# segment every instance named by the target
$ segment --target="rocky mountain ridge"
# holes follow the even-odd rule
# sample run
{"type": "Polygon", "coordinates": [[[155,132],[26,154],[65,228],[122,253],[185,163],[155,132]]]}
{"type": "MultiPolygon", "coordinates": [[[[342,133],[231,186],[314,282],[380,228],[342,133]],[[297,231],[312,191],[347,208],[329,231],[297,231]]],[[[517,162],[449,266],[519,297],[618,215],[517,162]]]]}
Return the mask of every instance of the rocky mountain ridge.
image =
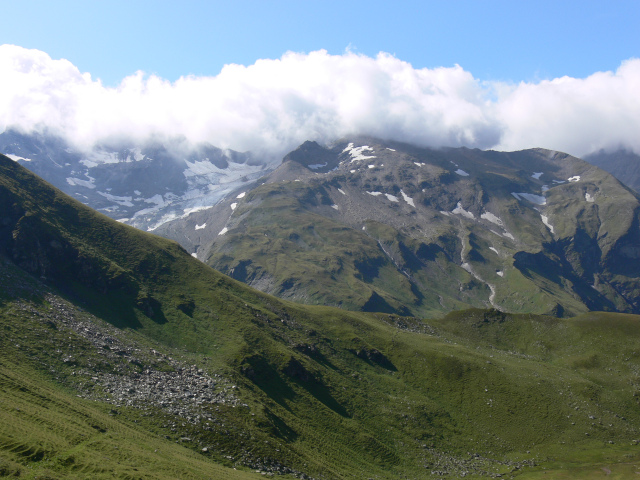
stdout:
{"type": "Polygon", "coordinates": [[[563,153],[540,149],[517,152],[502,152],[461,149],[426,149],[368,138],[342,140],[327,148],[309,141],[285,157],[281,166],[252,190],[237,191],[214,208],[162,226],[157,233],[173,239],[211,266],[266,292],[298,301],[425,316],[470,306],[489,307],[510,311],[573,315],[590,309],[639,313],[640,233],[638,229],[639,197],[607,173],[579,159],[563,153]]]}

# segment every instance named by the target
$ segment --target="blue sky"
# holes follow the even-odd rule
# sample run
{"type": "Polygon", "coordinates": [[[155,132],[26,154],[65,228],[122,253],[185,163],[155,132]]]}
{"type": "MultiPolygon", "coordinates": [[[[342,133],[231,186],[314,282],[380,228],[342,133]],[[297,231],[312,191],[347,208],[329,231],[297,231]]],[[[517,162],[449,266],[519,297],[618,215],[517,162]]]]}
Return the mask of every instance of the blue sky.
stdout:
{"type": "Polygon", "coordinates": [[[382,51],[390,53],[418,68],[460,65],[480,80],[529,81],[563,76],[584,77],[597,71],[615,70],[623,60],[640,56],[640,0],[594,1],[491,1],[335,1],[331,0],[265,1],[147,1],[133,0],[85,1],[13,0],[0,2],[3,20],[0,42],[44,51],[54,59],[67,58],[83,72],[89,72],[108,86],[115,86],[126,76],[142,70],[172,81],[184,75],[217,75],[226,63],[249,65],[262,58],[276,59],[287,51],[304,52],[325,49],[332,54],[342,54],[347,48],[371,57],[382,51]]]}
{"type": "Polygon", "coordinates": [[[429,146],[463,146],[504,150],[541,147],[582,155],[599,150],[625,148],[640,153],[640,0],[587,1],[470,0],[392,2],[316,0],[244,1],[142,1],[0,0],[3,22],[0,35],[0,128],[57,133],[84,148],[109,139],[143,140],[151,136],[181,136],[196,142],[205,141],[222,148],[263,152],[277,158],[306,140],[325,142],[357,133],[429,146]]]}

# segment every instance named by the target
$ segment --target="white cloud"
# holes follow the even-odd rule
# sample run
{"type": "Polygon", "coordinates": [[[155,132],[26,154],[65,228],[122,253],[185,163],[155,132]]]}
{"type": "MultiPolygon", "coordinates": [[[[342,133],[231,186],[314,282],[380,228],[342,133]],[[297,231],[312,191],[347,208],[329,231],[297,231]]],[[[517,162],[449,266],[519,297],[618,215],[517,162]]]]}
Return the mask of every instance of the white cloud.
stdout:
{"type": "Polygon", "coordinates": [[[541,146],[580,155],[596,151],[602,148],[609,150],[625,147],[640,154],[640,137],[638,133],[640,126],[640,58],[624,61],[616,72],[597,72],[584,79],[565,77],[537,83],[522,83],[514,87],[504,87],[496,105],[497,117],[506,127],[499,147],[506,150],[541,146]]]}
{"type": "Polygon", "coordinates": [[[4,44],[0,49],[0,130],[12,126],[27,130],[48,128],[83,146],[108,137],[131,137],[142,140],[150,135],[183,135],[192,141],[206,141],[225,149],[265,151],[281,155],[308,139],[325,141],[351,134],[366,134],[424,145],[514,149],[541,146],[580,155],[601,148],[624,146],[640,153],[640,138],[637,133],[640,122],[640,99],[634,87],[640,84],[640,60],[628,60],[616,72],[597,73],[585,79],[564,78],[527,85],[482,84],[460,66],[450,68],[418,69],[384,52],[373,58],[349,52],[333,56],[322,50],[306,54],[288,53],[276,60],[260,60],[251,66],[228,65],[215,77],[183,77],[173,83],[140,72],[124,79],[118,87],[109,89],[65,60],[53,60],[45,53],[4,44]]]}

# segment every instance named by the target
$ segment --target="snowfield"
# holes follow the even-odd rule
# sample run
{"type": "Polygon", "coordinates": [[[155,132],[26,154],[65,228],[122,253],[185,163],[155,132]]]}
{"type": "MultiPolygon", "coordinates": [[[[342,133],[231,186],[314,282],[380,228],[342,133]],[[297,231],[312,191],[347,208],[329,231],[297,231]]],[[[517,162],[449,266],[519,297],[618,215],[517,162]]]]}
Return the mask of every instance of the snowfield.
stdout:
{"type": "Polygon", "coordinates": [[[373,153],[373,149],[368,146],[354,147],[354,143],[349,143],[347,147],[341,153],[348,153],[351,157],[351,162],[377,158],[376,156],[368,156],[363,153],[369,151],[373,153]]]}

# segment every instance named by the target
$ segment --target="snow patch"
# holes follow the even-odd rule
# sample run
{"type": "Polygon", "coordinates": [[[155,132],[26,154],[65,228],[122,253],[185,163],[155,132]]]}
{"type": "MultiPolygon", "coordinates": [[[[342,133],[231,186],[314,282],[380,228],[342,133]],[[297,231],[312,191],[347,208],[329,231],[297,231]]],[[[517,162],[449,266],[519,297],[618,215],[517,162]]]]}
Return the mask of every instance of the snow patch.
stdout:
{"type": "Polygon", "coordinates": [[[351,157],[351,162],[369,159],[376,158],[376,156],[370,156],[364,155],[364,151],[365,152],[369,151],[373,153],[373,149],[368,146],[354,147],[354,143],[349,143],[347,147],[341,153],[348,153],[351,157]]]}
{"type": "Polygon", "coordinates": [[[543,223],[545,224],[552,234],[555,233],[554,230],[553,226],[549,223],[548,218],[547,216],[541,214],[541,218],[543,223]]]}
{"type": "MultiPolygon", "coordinates": [[[[147,232],[151,232],[155,230],[160,226],[165,223],[175,219],[180,218],[179,216],[174,213],[170,213],[163,215],[158,222],[153,225],[147,227],[147,232]]],[[[137,212],[134,216],[134,219],[139,213],[141,212],[137,212]]]]}
{"type": "Polygon", "coordinates": [[[191,255],[192,257],[197,259],[197,255],[194,251],[194,253],[191,253],[191,255]]]}
{"type": "Polygon", "coordinates": [[[506,231],[504,231],[502,235],[505,237],[509,238],[514,241],[515,241],[515,237],[513,235],[506,231]]]}
{"type": "Polygon", "coordinates": [[[470,219],[475,219],[475,217],[473,213],[465,210],[464,209],[461,204],[461,202],[458,202],[456,208],[453,209],[451,213],[456,214],[458,214],[470,219]]]}
{"type": "Polygon", "coordinates": [[[465,177],[470,175],[462,169],[459,169],[455,171],[455,173],[461,176],[463,176],[465,177]]]}
{"type": "Polygon", "coordinates": [[[206,227],[206,223],[205,223],[201,225],[196,224],[195,226],[195,230],[196,230],[204,229],[206,227]]]}
{"type": "Polygon", "coordinates": [[[24,161],[30,162],[32,160],[27,158],[26,158],[11,154],[5,154],[7,157],[15,161],[23,160],[24,161]]]}
{"type": "Polygon", "coordinates": [[[69,178],[66,178],[67,183],[72,186],[81,186],[87,188],[92,189],[96,188],[95,184],[93,183],[94,179],[90,177],[88,177],[92,179],[89,181],[71,177],[67,177],[69,178]]]}
{"type": "Polygon", "coordinates": [[[346,194],[343,190],[339,188],[338,190],[341,194],[346,195],[346,194]]]}
{"type": "Polygon", "coordinates": [[[215,174],[219,174],[225,170],[219,168],[207,159],[203,160],[197,160],[193,162],[189,162],[188,160],[184,160],[188,168],[183,171],[184,176],[188,178],[197,176],[201,176],[215,174]]]}
{"type": "Polygon", "coordinates": [[[144,159],[144,156],[141,152],[140,148],[136,147],[128,151],[126,158],[122,157],[121,152],[99,150],[95,150],[90,153],[87,158],[80,160],[80,162],[89,168],[91,168],[99,164],[130,163],[144,159]]]}
{"type": "Polygon", "coordinates": [[[140,196],[141,194],[142,193],[138,190],[134,190],[134,194],[140,196]]]}
{"type": "Polygon", "coordinates": [[[544,193],[548,191],[549,190],[549,186],[547,185],[543,185],[541,188],[542,192],[544,193]]]}
{"type": "Polygon", "coordinates": [[[321,168],[322,168],[328,165],[328,163],[323,163],[325,164],[317,164],[309,165],[309,168],[315,170],[321,168]]]}
{"type": "Polygon", "coordinates": [[[243,192],[241,193],[235,197],[238,199],[242,199],[246,194],[246,192],[243,192]]]}
{"type": "Polygon", "coordinates": [[[488,248],[494,252],[499,255],[499,253],[497,249],[493,247],[490,247],[488,248]]]}
{"type": "Polygon", "coordinates": [[[375,165],[373,164],[371,164],[367,166],[369,167],[367,168],[371,169],[375,167],[375,165]]]}
{"type": "Polygon", "coordinates": [[[334,204],[330,206],[332,207],[332,208],[336,210],[340,210],[339,209],[338,205],[334,204]]]}
{"type": "Polygon", "coordinates": [[[354,170],[350,170],[350,173],[355,173],[356,172],[355,168],[354,170]]]}
{"type": "Polygon", "coordinates": [[[230,207],[233,212],[236,208],[238,204],[239,203],[233,202],[235,203],[231,203],[230,207]]]}
{"type": "Polygon", "coordinates": [[[401,193],[406,203],[415,208],[415,205],[413,199],[405,194],[403,190],[401,190],[401,193]]]}
{"type": "Polygon", "coordinates": [[[543,172],[535,172],[532,174],[532,178],[539,180],[540,178],[543,174],[543,172]]]}
{"type": "Polygon", "coordinates": [[[585,200],[590,203],[594,203],[595,202],[595,198],[588,193],[585,193],[585,200]]]}
{"type": "Polygon", "coordinates": [[[499,226],[503,226],[504,225],[501,219],[495,215],[490,212],[485,212],[481,214],[481,218],[491,222],[499,226]]]}
{"type": "Polygon", "coordinates": [[[209,205],[200,205],[198,206],[191,207],[189,208],[183,209],[183,214],[181,218],[185,217],[193,213],[211,208],[211,206],[209,205]]]}
{"type": "Polygon", "coordinates": [[[553,180],[553,182],[557,184],[561,184],[565,183],[565,181],[557,180],[553,180]]]}
{"type": "Polygon", "coordinates": [[[413,162],[416,166],[421,167],[426,165],[426,163],[417,162],[413,162]]]}
{"type": "Polygon", "coordinates": [[[87,159],[83,159],[78,162],[84,165],[88,168],[93,168],[97,166],[98,164],[98,163],[87,159]]]}
{"type": "Polygon", "coordinates": [[[370,195],[375,196],[385,195],[387,199],[393,202],[398,202],[398,198],[397,197],[393,195],[375,191],[371,192],[367,191],[366,193],[370,195]]]}
{"type": "Polygon", "coordinates": [[[391,148],[387,148],[387,150],[394,152],[397,150],[391,148]]]}
{"type": "Polygon", "coordinates": [[[577,176],[573,176],[569,178],[568,179],[569,182],[576,182],[580,181],[581,178],[578,174],[577,176]]]}
{"type": "Polygon", "coordinates": [[[511,193],[518,201],[523,199],[528,201],[537,205],[546,205],[546,198],[543,196],[527,193],[517,193],[513,192],[511,193]]]}
{"type": "Polygon", "coordinates": [[[228,232],[228,228],[226,227],[224,227],[219,233],[218,235],[223,235],[227,233],[228,232]]]}
{"type": "Polygon", "coordinates": [[[471,267],[470,264],[469,264],[465,262],[461,264],[461,267],[469,273],[473,275],[473,272],[471,267]]]}
{"type": "Polygon", "coordinates": [[[125,197],[112,195],[104,192],[100,192],[98,191],[97,193],[111,201],[112,201],[119,205],[128,207],[132,207],[134,206],[132,202],[132,197],[125,197]]]}
{"type": "Polygon", "coordinates": [[[162,196],[158,194],[154,195],[154,196],[144,200],[145,203],[154,203],[159,206],[164,206],[165,202],[162,196]]]}
{"type": "Polygon", "coordinates": [[[496,271],[496,274],[501,277],[504,277],[504,271],[496,271]]]}

